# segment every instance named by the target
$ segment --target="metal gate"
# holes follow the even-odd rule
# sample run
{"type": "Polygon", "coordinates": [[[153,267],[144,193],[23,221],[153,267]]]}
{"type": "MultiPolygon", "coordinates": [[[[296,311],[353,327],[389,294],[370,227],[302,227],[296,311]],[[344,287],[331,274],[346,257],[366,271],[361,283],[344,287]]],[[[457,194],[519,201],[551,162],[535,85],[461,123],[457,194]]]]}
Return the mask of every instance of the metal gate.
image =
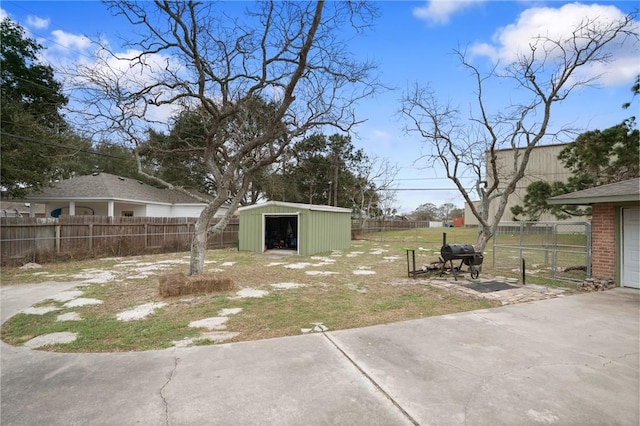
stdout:
{"type": "Polygon", "coordinates": [[[583,281],[587,278],[591,278],[591,225],[587,222],[505,222],[500,224],[493,238],[493,265],[495,270],[507,270],[520,273],[524,270],[526,274],[556,279],[575,281],[583,281]]]}

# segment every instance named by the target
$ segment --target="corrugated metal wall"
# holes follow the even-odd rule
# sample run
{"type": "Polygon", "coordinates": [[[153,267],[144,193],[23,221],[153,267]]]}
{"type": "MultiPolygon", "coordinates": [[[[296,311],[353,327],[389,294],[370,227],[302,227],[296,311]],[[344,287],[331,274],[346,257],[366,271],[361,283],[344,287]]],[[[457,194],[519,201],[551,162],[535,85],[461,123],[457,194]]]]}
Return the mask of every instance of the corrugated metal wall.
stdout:
{"type": "Polygon", "coordinates": [[[300,255],[310,255],[318,253],[349,248],[351,240],[351,213],[345,213],[320,211],[273,205],[266,205],[262,207],[240,211],[239,249],[243,251],[263,252],[263,214],[289,215],[298,215],[299,221],[298,248],[300,255]]]}
{"type": "Polygon", "coordinates": [[[310,217],[305,226],[300,228],[301,235],[301,240],[302,244],[300,254],[308,255],[335,250],[345,249],[350,247],[351,237],[351,213],[343,213],[320,211],[309,211],[310,217]],[[307,240],[302,240],[304,236],[307,240]]]}
{"type": "MultiPolygon", "coordinates": [[[[561,150],[569,144],[556,144],[554,145],[540,145],[532,149],[524,178],[517,184],[515,192],[510,195],[501,222],[509,222],[513,220],[512,207],[516,205],[524,206],[524,199],[528,185],[536,181],[552,182],[557,181],[566,182],[572,174],[557,158],[561,150]]],[[[501,174],[501,190],[506,186],[505,182],[512,178],[513,172],[514,151],[510,149],[496,150],[496,159],[499,165],[498,169],[501,174]]],[[[478,225],[478,221],[465,203],[465,226],[478,225]]],[[[498,200],[494,200],[490,205],[489,217],[493,218],[497,212],[498,200]]],[[[555,217],[548,213],[543,213],[538,220],[542,222],[547,221],[558,221],[555,217]]],[[[589,221],[588,217],[573,217],[568,221],[589,221]]],[[[491,170],[487,169],[488,186],[493,180],[491,170]]],[[[521,217],[520,220],[526,220],[526,217],[521,217]]]]}

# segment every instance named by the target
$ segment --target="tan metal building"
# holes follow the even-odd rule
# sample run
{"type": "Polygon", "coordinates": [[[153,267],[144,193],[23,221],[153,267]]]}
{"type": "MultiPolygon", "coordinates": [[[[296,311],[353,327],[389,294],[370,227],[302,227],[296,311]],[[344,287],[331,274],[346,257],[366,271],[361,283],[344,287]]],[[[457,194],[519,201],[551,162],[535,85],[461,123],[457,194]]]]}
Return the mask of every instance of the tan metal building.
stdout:
{"type": "MultiPolygon", "coordinates": [[[[538,181],[555,182],[553,181],[567,182],[572,173],[566,168],[558,158],[559,153],[569,144],[537,145],[531,152],[525,175],[517,185],[515,192],[510,196],[501,222],[509,222],[514,220],[511,211],[511,207],[518,205],[524,206],[524,198],[527,192],[527,187],[532,183],[538,181]]],[[[514,149],[504,149],[495,151],[497,159],[501,183],[510,180],[514,173],[514,149]]],[[[465,226],[471,226],[478,225],[478,221],[472,213],[468,205],[465,205],[465,226]]],[[[554,216],[548,213],[544,213],[538,220],[542,222],[549,221],[559,221],[554,216]]],[[[494,216],[497,210],[497,200],[490,205],[489,217],[494,216]]],[[[584,217],[573,217],[569,221],[583,221],[588,219],[584,217]]],[[[487,175],[488,185],[492,183],[493,177],[487,169],[487,175]]]]}

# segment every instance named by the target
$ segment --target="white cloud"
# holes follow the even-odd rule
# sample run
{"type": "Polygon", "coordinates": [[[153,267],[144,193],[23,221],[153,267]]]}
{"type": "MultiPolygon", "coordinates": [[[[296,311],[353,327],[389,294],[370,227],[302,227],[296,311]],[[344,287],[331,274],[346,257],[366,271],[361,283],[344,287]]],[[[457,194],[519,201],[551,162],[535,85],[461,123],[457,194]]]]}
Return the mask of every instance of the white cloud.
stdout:
{"type": "Polygon", "coordinates": [[[428,0],[424,6],[415,8],[413,10],[413,16],[417,18],[425,21],[431,24],[447,24],[451,16],[455,13],[486,1],[487,0],[428,0]]]}
{"type": "Polygon", "coordinates": [[[393,139],[392,135],[387,132],[380,130],[373,130],[371,133],[371,140],[378,144],[388,146],[392,144],[393,140],[393,139]]]}
{"type": "Polygon", "coordinates": [[[51,33],[54,38],[55,44],[51,45],[50,48],[55,49],[59,49],[61,48],[74,50],[79,51],[83,51],[91,46],[91,41],[86,37],[81,35],[77,35],[68,33],[61,30],[55,30],[51,32],[51,33]]]}
{"type": "Polygon", "coordinates": [[[9,15],[4,9],[0,8],[0,20],[4,20],[4,19],[9,17],[9,15]]]}
{"type": "MultiPolygon", "coordinates": [[[[530,51],[530,45],[539,36],[553,40],[568,40],[572,31],[588,20],[595,25],[603,26],[622,19],[624,15],[617,7],[594,4],[590,5],[574,3],[566,4],[559,8],[539,7],[529,9],[521,13],[516,22],[499,29],[494,33],[491,43],[477,43],[471,47],[470,51],[473,55],[488,57],[492,62],[512,63],[519,55],[530,51]]],[[[611,43],[609,52],[611,60],[608,64],[598,64],[580,69],[582,73],[593,75],[603,74],[602,83],[607,84],[625,84],[640,71],[640,64],[637,60],[637,48],[619,43],[611,43]]]]}
{"type": "Polygon", "coordinates": [[[30,15],[27,17],[26,24],[27,26],[34,29],[45,29],[49,27],[50,21],[51,20],[43,18],[36,16],[30,15]]]}
{"type": "MultiPolygon", "coordinates": [[[[145,55],[144,66],[140,65],[135,58],[142,52],[132,49],[123,52],[118,52],[116,57],[103,51],[98,51],[94,54],[100,59],[95,62],[81,61],[83,68],[92,69],[93,76],[109,76],[118,80],[118,87],[127,91],[136,92],[158,80],[167,66],[179,72],[180,65],[166,56],[157,54],[145,55]]],[[[145,106],[141,104],[137,108],[141,108],[138,112],[145,110],[145,118],[153,122],[167,123],[171,117],[180,109],[179,105],[145,106]]],[[[175,94],[165,88],[158,88],[149,95],[154,97],[158,100],[167,99],[175,94]]],[[[75,78],[75,86],[91,86],[91,83],[80,78],[75,78]]]]}

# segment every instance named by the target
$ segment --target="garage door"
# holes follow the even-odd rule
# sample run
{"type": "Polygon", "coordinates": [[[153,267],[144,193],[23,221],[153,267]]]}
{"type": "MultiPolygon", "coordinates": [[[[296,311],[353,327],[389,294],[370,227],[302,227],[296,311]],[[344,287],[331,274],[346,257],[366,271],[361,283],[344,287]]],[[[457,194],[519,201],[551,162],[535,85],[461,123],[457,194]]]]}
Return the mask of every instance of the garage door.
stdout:
{"type": "Polygon", "coordinates": [[[622,285],[626,287],[640,288],[640,208],[623,208],[622,211],[622,272],[622,285]]]}

